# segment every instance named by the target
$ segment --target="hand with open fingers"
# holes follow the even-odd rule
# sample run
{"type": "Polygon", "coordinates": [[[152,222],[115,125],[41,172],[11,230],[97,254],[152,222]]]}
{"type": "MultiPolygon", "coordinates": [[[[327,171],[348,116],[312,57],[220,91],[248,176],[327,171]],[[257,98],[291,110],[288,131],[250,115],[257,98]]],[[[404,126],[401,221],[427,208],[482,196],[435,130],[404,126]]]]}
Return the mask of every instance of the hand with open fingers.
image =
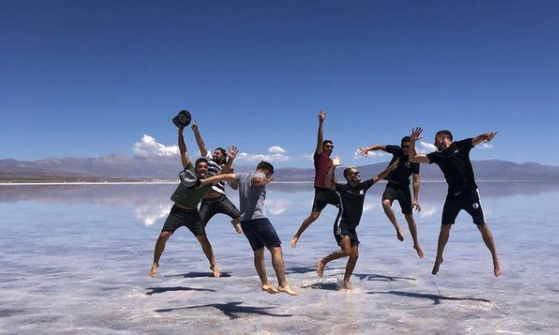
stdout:
{"type": "Polygon", "coordinates": [[[228,154],[229,158],[232,159],[236,158],[236,156],[238,153],[238,149],[235,145],[231,145],[233,146],[229,147],[228,154]]]}
{"type": "Polygon", "coordinates": [[[193,131],[198,131],[198,125],[196,120],[194,120],[191,127],[193,131]]]}
{"type": "Polygon", "coordinates": [[[338,167],[338,166],[342,165],[341,159],[340,156],[336,156],[332,161],[332,163],[334,167],[338,167]]]}
{"type": "Polygon", "coordinates": [[[410,136],[410,140],[414,142],[419,140],[422,138],[421,135],[421,134],[423,130],[421,127],[417,127],[417,128],[412,129],[412,133],[410,136]]]}
{"type": "Polygon", "coordinates": [[[366,156],[368,155],[369,149],[368,147],[364,148],[359,148],[358,151],[361,155],[366,156]]]}
{"type": "Polygon", "coordinates": [[[497,134],[497,132],[492,132],[484,134],[486,138],[486,142],[489,142],[493,140],[497,134]]]}

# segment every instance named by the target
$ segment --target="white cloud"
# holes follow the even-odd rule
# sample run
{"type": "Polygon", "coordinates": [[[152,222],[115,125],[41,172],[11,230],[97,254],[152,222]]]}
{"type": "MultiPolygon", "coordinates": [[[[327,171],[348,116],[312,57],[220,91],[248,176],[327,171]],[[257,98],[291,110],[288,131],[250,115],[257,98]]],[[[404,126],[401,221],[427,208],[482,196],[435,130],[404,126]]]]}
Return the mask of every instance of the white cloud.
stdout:
{"type": "Polygon", "coordinates": [[[364,205],[363,210],[364,213],[367,212],[376,210],[378,204],[370,202],[366,202],[364,205]]]}
{"type": "Polygon", "coordinates": [[[388,156],[388,154],[386,152],[382,151],[369,151],[366,156],[364,156],[360,154],[358,148],[353,154],[353,158],[356,159],[361,159],[367,157],[379,158],[388,156]]]}
{"type": "Polygon", "coordinates": [[[420,143],[419,148],[416,149],[418,153],[424,154],[426,153],[430,153],[438,150],[435,145],[426,142],[420,141],[420,143]]]}
{"type": "Polygon", "coordinates": [[[301,157],[311,162],[314,162],[314,153],[307,153],[309,154],[305,154],[301,155],[301,157]]]}
{"type": "Polygon", "coordinates": [[[273,200],[269,199],[271,200],[267,200],[266,206],[266,210],[270,212],[270,214],[275,215],[279,215],[285,212],[290,203],[289,201],[282,199],[277,200],[273,200]]]}
{"type": "Polygon", "coordinates": [[[142,206],[135,206],[134,213],[135,217],[139,219],[143,222],[146,227],[153,225],[156,221],[163,217],[167,216],[171,209],[171,205],[162,204],[152,205],[147,204],[142,206]]]}
{"type": "Polygon", "coordinates": [[[422,208],[421,212],[419,212],[419,217],[422,218],[426,218],[431,217],[437,213],[437,209],[433,207],[429,207],[425,208],[426,207],[422,208]]]}
{"type": "Polygon", "coordinates": [[[170,146],[166,146],[162,144],[157,142],[154,138],[146,134],[145,133],[140,142],[136,142],[133,147],[133,150],[136,155],[145,157],[150,156],[171,156],[179,154],[179,149],[177,145],[170,146]]]}
{"type": "Polygon", "coordinates": [[[286,152],[286,150],[278,146],[273,146],[268,149],[268,150],[269,153],[274,154],[285,154],[286,152]]]}
{"type": "Polygon", "coordinates": [[[493,149],[493,146],[490,144],[486,143],[482,143],[482,144],[478,146],[481,149],[493,149]]]}
{"type": "Polygon", "coordinates": [[[278,146],[273,146],[268,149],[268,154],[253,154],[242,152],[237,155],[237,161],[248,162],[252,163],[259,162],[263,160],[269,162],[285,162],[289,161],[293,158],[285,154],[286,150],[278,146]]]}

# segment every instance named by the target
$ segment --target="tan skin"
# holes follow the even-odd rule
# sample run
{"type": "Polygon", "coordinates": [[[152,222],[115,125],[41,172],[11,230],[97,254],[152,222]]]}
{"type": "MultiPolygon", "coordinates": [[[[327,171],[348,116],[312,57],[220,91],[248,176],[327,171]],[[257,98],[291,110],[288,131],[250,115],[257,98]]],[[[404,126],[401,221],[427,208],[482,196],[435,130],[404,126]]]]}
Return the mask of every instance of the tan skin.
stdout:
{"type": "MultiPolygon", "coordinates": [[[[269,294],[284,293],[294,296],[299,294],[291,288],[286,279],[285,274],[285,269],[283,255],[281,246],[278,247],[273,247],[268,249],[272,258],[272,264],[278,281],[278,285],[277,289],[272,286],[271,285],[267,276],[264,260],[264,248],[254,251],[254,265],[260,280],[261,280],[261,289],[269,294]]],[[[236,181],[236,175],[232,172],[227,174],[220,174],[201,180],[201,185],[210,184],[214,184],[220,181],[226,181],[231,182],[236,181]]],[[[262,186],[269,184],[273,179],[272,175],[268,169],[257,169],[255,173],[264,173],[265,177],[263,178],[255,175],[252,180],[252,184],[262,186]]]]}
{"type": "MultiPolygon", "coordinates": [[[[403,241],[404,239],[404,232],[400,225],[399,225],[392,207],[392,200],[386,199],[382,201],[382,206],[385,213],[389,220],[395,228],[398,240],[403,241]]],[[[418,240],[417,227],[413,217],[413,215],[405,214],[404,216],[407,222],[413,242],[413,247],[420,258],[423,259],[424,255],[423,251],[420,246],[418,240]]],[[[413,184],[413,193],[412,208],[419,212],[422,209],[418,200],[420,182],[419,175],[414,173],[412,176],[413,184]]],[[[358,152],[362,155],[367,156],[370,151],[374,151],[381,150],[386,151],[386,145],[374,145],[358,149],[358,152]]],[[[402,142],[401,148],[406,156],[408,151],[409,142],[402,142]]]]}
{"type": "MultiPolygon", "coordinates": [[[[323,258],[319,259],[316,272],[319,277],[323,277],[325,265],[334,260],[345,257],[348,257],[348,259],[343,280],[343,288],[351,291],[350,279],[359,256],[358,245],[351,246],[350,236],[344,235],[339,243],[340,249],[331,253],[323,258]]],[[[345,178],[350,186],[355,187],[361,182],[361,176],[357,168],[351,168],[345,178]]],[[[333,159],[333,164],[326,178],[327,182],[325,183],[333,190],[335,190],[335,184],[331,181],[337,167],[342,164],[339,155],[333,159]]],[[[385,170],[373,178],[375,183],[382,179],[386,178],[391,171],[397,168],[399,161],[397,160],[385,170]]]]}
{"type": "MultiPolygon", "coordinates": [[[[491,231],[487,223],[483,225],[476,225],[482,236],[484,243],[489,250],[492,256],[495,277],[499,277],[502,273],[498,256],[493,236],[491,231]]],[[[448,242],[452,224],[443,223],[439,235],[436,260],[432,270],[432,274],[435,275],[439,272],[440,267],[444,260],[443,255],[445,247],[448,242]]],[[[415,142],[423,138],[421,135],[424,130],[420,127],[412,129],[411,139],[409,147],[409,158],[410,162],[427,163],[431,163],[427,155],[417,153],[415,149],[415,142]]],[[[439,151],[447,149],[453,142],[451,138],[448,134],[438,134],[435,139],[435,145],[439,151]]],[[[472,143],[474,146],[485,142],[489,142],[493,140],[497,134],[497,132],[489,132],[477,136],[472,139],[472,143]]]]}
{"type": "MultiPolygon", "coordinates": [[[[167,241],[172,235],[173,233],[165,231],[162,231],[157,239],[154,250],[154,256],[152,265],[148,274],[151,277],[155,277],[159,267],[159,260],[165,249],[167,241]]],[[[210,268],[214,277],[219,278],[221,274],[217,265],[211,244],[206,235],[197,235],[196,237],[200,244],[203,252],[207,258],[210,264],[210,268]]],[[[186,168],[190,161],[190,160],[184,140],[183,133],[184,127],[180,127],[178,135],[178,144],[183,168],[186,168]]],[[[204,180],[207,176],[208,166],[206,162],[200,161],[195,168],[195,171],[200,178],[204,180]]]]}
{"type": "MultiPolygon", "coordinates": [[[[330,143],[324,143],[323,128],[323,124],[326,118],[326,112],[321,109],[318,116],[319,122],[317,141],[315,152],[318,154],[325,152],[329,156],[332,154],[334,146],[330,143]]],[[[290,245],[294,248],[296,248],[299,239],[305,230],[314,222],[320,217],[321,211],[311,211],[310,215],[306,218],[305,218],[300,227],[290,241],[290,245]]]]}

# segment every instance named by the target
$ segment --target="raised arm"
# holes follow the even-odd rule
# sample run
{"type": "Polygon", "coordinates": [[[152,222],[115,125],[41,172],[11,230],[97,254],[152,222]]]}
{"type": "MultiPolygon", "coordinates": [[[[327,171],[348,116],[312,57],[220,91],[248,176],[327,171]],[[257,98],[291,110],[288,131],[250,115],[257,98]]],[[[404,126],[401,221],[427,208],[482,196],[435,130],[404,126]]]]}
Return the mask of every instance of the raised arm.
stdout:
{"type": "MultiPolygon", "coordinates": [[[[234,145],[229,148],[229,149],[227,162],[223,168],[222,172],[220,173],[233,173],[233,169],[232,166],[234,159],[235,159],[238,152],[238,148],[234,145]]],[[[238,188],[238,185],[236,181],[236,180],[231,181],[230,179],[228,182],[231,188],[235,190],[239,189],[238,188]]]]}
{"type": "Polygon", "coordinates": [[[202,138],[200,134],[198,125],[196,120],[195,119],[191,127],[194,133],[196,141],[200,151],[202,157],[206,157],[208,153],[208,151],[202,138]]]}
{"type": "Polygon", "coordinates": [[[190,162],[190,159],[188,154],[183,135],[184,126],[183,128],[182,126],[178,128],[178,143],[181,159],[181,161],[184,169],[185,169],[190,162]]]}
{"type": "Polygon", "coordinates": [[[336,156],[332,161],[332,165],[329,171],[326,176],[325,183],[325,185],[329,188],[333,190],[335,190],[335,178],[334,180],[335,173],[335,169],[342,164],[340,156],[336,156]]]}
{"type": "Polygon", "coordinates": [[[359,148],[358,151],[360,154],[365,156],[367,155],[369,151],[386,150],[386,145],[372,145],[370,146],[362,148],[359,148]]]}
{"type": "Polygon", "coordinates": [[[485,142],[489,142],[493,140],[493,139],[497,134],[497,132],[492,132],[488,133],[485,133],[477,136],[473,138],[472,143],[473,146],[475,146],[481,143],[485,142]]]}
{"type": "Polygon", "coordinates": [[[322,144],[324,140],[323,131],[323,124],[326,117],[326,113],[321,109],[319,114],[318,117],[319,121],[318,132],[317,144],[316,148],[315,153],[320,154],[322,153],[322,144]]]}
{"type": "Polygon", "coordinates": [[[430,163],[429,159],[426,155],[422,154],[417,154],[416,150],[415,149],[415,143],[416,141],[421,139],[422,128],[421,127],[417,127],[412,130],[412,134],[410,136],[410,141],[408,149],[408,157],[410,162],[415,163],[430,163]]]}

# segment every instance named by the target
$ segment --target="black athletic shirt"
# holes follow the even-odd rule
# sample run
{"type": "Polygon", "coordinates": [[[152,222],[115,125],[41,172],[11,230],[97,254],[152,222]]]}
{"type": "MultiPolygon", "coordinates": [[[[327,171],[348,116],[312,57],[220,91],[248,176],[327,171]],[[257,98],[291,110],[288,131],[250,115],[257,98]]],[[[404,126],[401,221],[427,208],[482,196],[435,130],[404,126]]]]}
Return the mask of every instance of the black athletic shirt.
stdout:
{"type": "Polygon", "coordinates": [[[430,162],[438,165],[442,171],[449,187],[448,190],[449,194],[458,194],[466,190],[473,190],[477,188],[474,178],[474,174],[469,155],[470,152],[473,147],[473,138],[469,138],[463,140],[454,142],[446,149],[442,151],[433,152],[427,155],[430,162]]]}
{"type": "Polygon", "coordinates": [[[343,223],[348,227],[354,228],[358,226],[362,215],[366,191],[374,184],[373,178],[360,183],[355,187],[353,187],[348,184],[336,184],[336,192],[340,198],[340,204],[338,216],[335,224],[343,223]]]}
{"type": "Polygon", "coordinates": [[[389,164],[389,167],[396,159],[400,159],[398,166],[396,169],[390,172],[386,179],[390,182],[401,185],[410,185],[410,179],[409,177],[413,174],[419,174],[420,166],[419,168],[419,163],[410,163],[407,155],[405,155],[401,147],[393,145],[385,145],[385,151],[393,155],[393,156],[389,164]]]}

